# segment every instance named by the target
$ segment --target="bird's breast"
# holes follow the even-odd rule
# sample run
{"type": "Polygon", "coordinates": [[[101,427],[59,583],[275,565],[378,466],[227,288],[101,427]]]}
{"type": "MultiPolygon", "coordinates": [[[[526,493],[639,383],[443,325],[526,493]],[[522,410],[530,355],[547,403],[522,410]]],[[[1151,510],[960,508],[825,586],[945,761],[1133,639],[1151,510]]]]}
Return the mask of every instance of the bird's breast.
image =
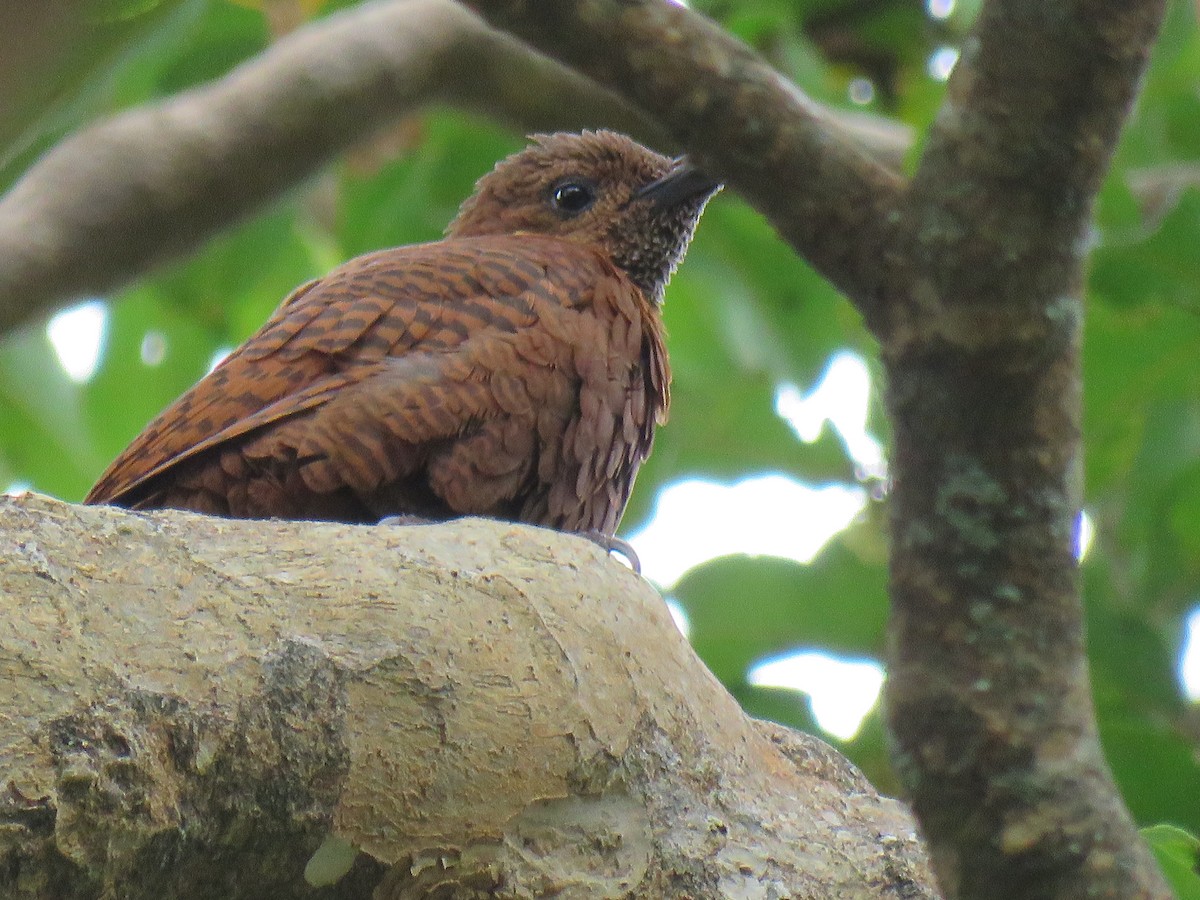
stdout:
{"type": "MultiPolygon", "coordinates": [[[[522,341],[529,359],[547,363],[552,371],[571,371],[575,388],[565,417],[555,422],[549,414],[540,417],[543,446],[550,454],[542,459],[542,475],[549,488],[546,513],[552,525],[565,530],[614,532],[630,496],[638,468],[650,453],[656,424],[665,420],[669,401],[669,370],[660,314],[629,279],[613,267],[587,285],[585,304],[549,303],[538,324],[522,341]],[[568,350],[571,359],[551,358],[546,343],[568,350]]],[[[570,293],[570,281],[554,286],[570,293]]]]}

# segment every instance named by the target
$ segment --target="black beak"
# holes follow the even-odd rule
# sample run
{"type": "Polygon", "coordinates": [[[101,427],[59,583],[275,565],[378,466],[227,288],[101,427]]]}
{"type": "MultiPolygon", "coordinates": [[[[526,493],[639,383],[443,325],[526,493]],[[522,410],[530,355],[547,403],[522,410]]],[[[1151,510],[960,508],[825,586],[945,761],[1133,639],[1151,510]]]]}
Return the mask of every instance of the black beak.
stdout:
{"type": "Polygon", "coordinates": [[[721,188],[722,184],[691,164],[686,157],[680,157],[675,160],[672,168],[668,173],[644,186],[635,193],[634,199],[649,200],[661,207],[671,207],[686,201],[709,196],[721,188]]]}

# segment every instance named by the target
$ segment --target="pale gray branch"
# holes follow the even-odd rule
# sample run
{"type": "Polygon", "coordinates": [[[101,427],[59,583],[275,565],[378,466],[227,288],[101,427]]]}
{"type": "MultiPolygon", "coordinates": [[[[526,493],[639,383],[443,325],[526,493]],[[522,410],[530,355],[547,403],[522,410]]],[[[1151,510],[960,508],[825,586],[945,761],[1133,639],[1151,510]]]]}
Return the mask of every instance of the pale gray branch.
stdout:
{"type": "MultiPolygon", "coordinates": [[[[198,245],[206,237],[279,195],[388,123],[431,103],[443,103],[482,114],[525,131],[612,127],[666,150],[679,147],[679,139],[588,79],[483,24],[477,17],[450,0],[377,0],[314,23],[289,36],[218,81],[155,104],[126,111],[66,139],[25,174],[0,201],[0,333],[79,296],[109,292],[162,261],[198,245]]],[[[813,105],[814,122],[834,125],[853,145],[888,169],[898,169],[912,139],[905,126],[853,112],[821,111],[813,105]]],[[[776,182],[793,168],[773,173],[758,167],[750,199],[783,198],[776,182]]],[[[811,210],[783,213],[809,229],[811,210]]],[[[823,192],[837,192],[825,179],[805,178],[823,192]]]]}
{"type": "Polygon", "coordinates": [[[587,541],[544,530],[474,519],[444,525],[361,527],[309,523],[239,522],[172,512],[137,514],[30,497],[0,499],[0,673],[0,895],[39,898],[313,897],[304,878],[332,886],[315,895],[341,898],[451,896],[670,897],[935,898],[912,823],[897,803],[879,797],[854,768],[818,740],[749,719],[696,657],[652,588],[587,541]]]}
{"type": "Polygon", "coordinates": [[[107,292],[260,206],[391,121],[428,103],[442,102],[479,112],[527,131],[609,126],[661,144],[664,135],[616,98],[589,81],[486,26],[466,9],[447,0],[395,0],[363,4],[299,30],[220,80],[153,105],[131,109],[66,139],[33,167],[0,200],[0,334],[70,298],[107,292]]]}

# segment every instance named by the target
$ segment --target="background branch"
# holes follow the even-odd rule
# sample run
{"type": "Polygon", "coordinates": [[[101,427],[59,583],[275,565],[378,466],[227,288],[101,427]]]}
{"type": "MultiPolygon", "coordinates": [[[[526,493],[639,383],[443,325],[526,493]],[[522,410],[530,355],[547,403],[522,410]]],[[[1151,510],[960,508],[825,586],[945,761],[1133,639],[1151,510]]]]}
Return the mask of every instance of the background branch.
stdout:
{"type": "Polygon", "coordinates": [[[585,541],[540,529],[476,520],[433,526],[367,528],[305,523],[241,522],[177,513],[136,515],[112,508],[74,507],[29,494],[0,500],[0,597],[5,605],[5,690],[0,693],[0,772],[0,894],[40,884],[28,897],[286,897],[393,898],[503,891],[505,896],[668,897],[720,898],[764,891],[797,898],[936,897],[911,825],[898,803],[878,797],[858,772],[819,740],[749,719],[696,657],[651,587],[585,541]]]}
{"type": "MultiPolygon", "coordinates": [[[[392,121],[429,103],[444,103],[499,119],[524,132],[608,126],[662,148],[679,147],[678,139],[596,83],[492,29],[451,0],[379,0],[321,19],[286,37],[221,80],[161,102],[129,110],[68,137],[29,170],[0,200],[0,334],[79,296],[107,293],[258,208],[392,121]]],[[[878,117],[853,112],[827,113],[821,117],[883,166],[897,169],[912,141],[909,129],[878,117]]],[[[779,203],[778,185],[760,164],[751,173],[757,198],[779,203]]],[[[799,208],[777,211],[790,229],[811,227],[799,208]]],[[[831,182],[805,180],[810,191],[831,182]]]]}
{"type": "Polygon", "coordinates": [[[514,0],[466,0],[490,22],[608,86],[652,115],[704,166],[723,178],[767,218],[791,246],[850,299],[871,325],[877,313],[879,267],[875,264],[886,252],[902,185],[899,175],[859,149],[818,106],[738,39],[683,6],[667,2],[622,3],[617,0],[532,4],[514,0]]]}
{"type": "Polygon", "coordinates": [[[447,0],[397,0],[364,4],[298,30],[220,80],[157,104],[134,108],[67,138],[35,165],[0,200],[0,333],[70,298],[109,291],[259,207],[402,114],[436,100],[484,113],[526,131],[576,129],[604,124],[662,144],[662,134],[629,107],[590,81],[487,27],[468,11],[447,0]]]}

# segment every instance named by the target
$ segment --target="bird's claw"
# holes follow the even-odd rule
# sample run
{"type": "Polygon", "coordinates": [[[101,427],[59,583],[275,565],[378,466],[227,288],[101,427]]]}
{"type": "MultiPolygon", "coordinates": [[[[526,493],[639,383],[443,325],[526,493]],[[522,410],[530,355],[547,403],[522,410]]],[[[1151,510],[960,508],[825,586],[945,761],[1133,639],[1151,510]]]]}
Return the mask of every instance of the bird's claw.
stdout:
{"type": "Polygon", "coordinates": [[[614,535],[608,535],[596,530],[581,532],[581,535],[596,544],[609,553],[615,552],[624,557],[635,574],[640,575],[641,571],[640,561],[636,552],[628,542],[614,535]]]}

